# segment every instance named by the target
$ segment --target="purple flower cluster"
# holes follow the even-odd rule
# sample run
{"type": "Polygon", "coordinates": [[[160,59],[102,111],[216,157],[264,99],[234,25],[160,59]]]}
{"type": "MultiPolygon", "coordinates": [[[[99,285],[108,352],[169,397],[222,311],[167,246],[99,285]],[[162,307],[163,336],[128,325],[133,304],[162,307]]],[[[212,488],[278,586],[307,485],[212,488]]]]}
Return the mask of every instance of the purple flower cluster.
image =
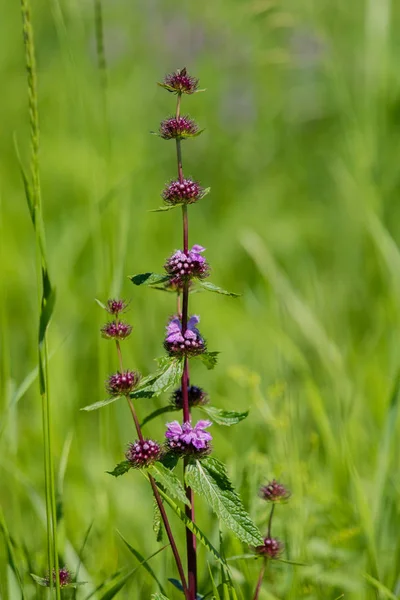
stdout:
{"type": "Polygon", "coordinates": [[[183,179],[182,181],[176,180],[171,181],[162,193],[162,197],[167,204],[189,204],[194,203],[203,197],[206,191],[199,184],[199,183],[191,179],[183,179]]]}
{"type": "Polygon", "coordinates": [[[261,487],[259,493],[260,497],[269,502],[277,503],[285,501],[289,499],[290,495],[290,491],[283,485],[278,482],[274,479],[266,485],[261,487]]]}
{"type": "Polygon", "coordinates": [[[206,344],[196,326],[199,322],[199,317],[195,315],[189,319],[186,331],[182,333],[182,324],[179,317],[173,317],[170,321],[167,327],[167,334],[164,343],[164,347],[171,356],[195,356],[204,353],[206,349],[206,344]]]}
{"type": "Polygon", "coordinates": [[[276,559],[282,554],[284,547],[282,542],[276,538],[266,537],[264,541],[263,545],[258,546],[254,549],[256,554],[268,557],[272,559],[276,559]]]}
{"type": "Polygon", "coordinates": [[[158,460],[162,453],[160,445],[156,442],[149,439],[138,440],[128,446],[128,449],[125,456],[130,463],[136,468],[141,468],[149,465],[158,460]]]}
{"type": "Polygon", "coordinates": [[[121,313],[125,311],[128,305],[128,303],[123,300],[117,299],[109,299],[107,302],[106,310],[111,314],[117,316],[121,313]]]}
{"type": "Polygon", "coordinates": [[[132,326],[122,321],[113,321],[104,325],[101,329],[102,336],[107,339],[116,339],[121,340],[127,338],[131,334],[132,330],[132,326]]]}
{"type": "Polygon", "coordinates": [[[182,288],[184,283],[192,278],[205,279],[209,273],[209,266],[206,260],[202,255],[205,250],[205,248],[199,245],[194,245],[190,251],[186,254],[178,249],[167,261],[164,267],[171,279],[169,283],[176,289],[182,288]]]}
{"type": "MultiPolygon", "coordinates": [[[[59,571],[59,579],[60,587],[63,587],[71,583],[71,575],[69,571],[66,567],[62,567],[59,571]]],[[[54,568],[52,575],[53,584],[54,583],[56,583],[56,571],[54,568]]],[[[50,587],[50,582],[49,577],[47,574],[46,581],[46,585],[50,587]]]]}
{"type": "Polygon", "coordinates": [[[106,390],[110,396],[116,396],[129,394],[132,390],[136,387],[140,380],[140,374],[133,371],[127,370],[119,373],[119,371],[109,377],[106,382],[106,390]]]}
{"type": "Polygon", "coordinates": [[[197,135],[199,132],[199,128],[195,121],[188,116],[180,116],[178,117],[169,117],[161,122],[159,132],[160,137],[167,140],[174,139],[180,140],[197,135]]]}
{"type": "MultiPolygon", "coordinates": [[[[189,386],[188,393],[189,407],[203,406],[207,404],[209,400],[207,393],[201,388],[196,386],[189,386]]],[[[171,405],[177,409],[183,409],[183,398],[182,389],[180,388],[175,390],[171,397],[171,405]]]]}
{"type": "Polygon", "coordinates": [[[167,447],[173,452],[179,455],[202,455],[207,454],[210,450],[210,442],[212,438],[211,434],[204,430],[212,425],[211,421],[200,420],[193,428],[190,422],[185,422],[181,425],[178,421],[167,423],[166,439],[167,437],[167,447]]]}
{"type": "Polygon", "coordinates": [[[175,93],[180,94],[184,93],[188,94],[192,94],[196,92],[198,87],[199,80],[193,77],[188,74],[186,68],[182,68],[184,69],[179,69],[173,73],[167,75],[164,79],[162,86],[169,91],[175,93]]]}

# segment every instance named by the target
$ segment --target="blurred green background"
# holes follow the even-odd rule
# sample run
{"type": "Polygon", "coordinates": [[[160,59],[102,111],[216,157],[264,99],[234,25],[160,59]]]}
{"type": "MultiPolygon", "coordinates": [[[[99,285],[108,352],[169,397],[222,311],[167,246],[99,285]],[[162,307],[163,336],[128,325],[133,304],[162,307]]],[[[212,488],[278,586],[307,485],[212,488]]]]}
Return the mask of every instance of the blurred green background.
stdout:
{"type": "MultiPolygon", "coordinates": [[[[400,263],[399,145],[400,133],[400,4],[386,0],[221,0],[217,2],[103,0],[107,71],[106,95],[97,66],[94,9],[92,0],[35,0],[32,4],[38,71],[43,207],[51,274],[58,293],[50,334],[50,388],[60,513],[60,551],[73,572],[88,526],[94,522],[84,552],[80,579],[89,582],[77,595],[82,599],[116,569],[133,566],[134,560],[118,537],[117,530],[146,557],[159,548],[152,531],[152,499],[146,482],[135,472],[116,480],[104,473],[118,462],[134,433],[123,401],[91,414],[78,409],[105,397],[103,379],[118,367],[113,346],[98,335],[105,316],[93,299],[119,295],[131,300],[129,316],[135,333],[123,347],[125,364],[146,374],[154,370],[154,357],[161,356],[165,322],[174,311],[173,296],[132,286],[126,276],[149,270],[159,272],[167,256],[181,245],[180,212],[155,213],[163,186],[176,172],[175,146],[148,134],[174,109],[174,97],[155,85],[166,73],[186,65],[208,92],[183,99],[183,107],[206,131],[183,145],[184,171],[212,189],[210,195],[190,209],[190,242],[205,245],[214,283],[243,295],[237,300],[202,293],[191,297],[191,309],[198,314],[210,350],[221,350],[219,365],[213,372],[194,365],[192,383],[206,387],[216,407],[251,410],[248,420],[233,428],[213,427],[215,454],[227,461],[229,472],[257,523],[265,531],[267,514],[257,487],[275,475],[292,489],[291,503],[278,508],[273,533],[286,542],[285,558],[305,565],[271,564],[260,599],[357,600],[400,597],[400,479],[399,475],[400,263]]],[[[38,593],[28,574],[45,572],[44,479],[40,398],[36,379],[37,293],[35,242],[12,138],[16,137],[24,163],[30,158],[27,94],[19,2],[0,0],[0,57],[0,250],[1,346],[0,503],[24,579],[27,599],[38,593]]],[[[234,562],[233,574],[244,599],[251,599],[259,567],[252,562],[234,562]]],[[[119,598],[149,598],[156,586],[146,571],[140,569],[119,594],[119,598]]],[[[0,537],[0,596],[5,600],[21,598],[0,537]]],[[[198,523],[218,545],[218,523],[198,500],[198,523]]],[[[163,581],[175,571],[169,549],[150,563],[163,581]]],[[[201,591],[210,590],[206,553],[201,550],[201,591]]],[[[137,405],[141,417],[168,400],[167,396],[137,405]]],[[[226,535],[228,554],[240,554],[249,550],[226,535]]],[[[163,439],[164,417],[149,426],[150,435],[163,439]]],[[[181,524],[171,515],[174,528],[184,540],[181,524]]],[[[171,598],[181,597],[166,583],[171,598]]]]}

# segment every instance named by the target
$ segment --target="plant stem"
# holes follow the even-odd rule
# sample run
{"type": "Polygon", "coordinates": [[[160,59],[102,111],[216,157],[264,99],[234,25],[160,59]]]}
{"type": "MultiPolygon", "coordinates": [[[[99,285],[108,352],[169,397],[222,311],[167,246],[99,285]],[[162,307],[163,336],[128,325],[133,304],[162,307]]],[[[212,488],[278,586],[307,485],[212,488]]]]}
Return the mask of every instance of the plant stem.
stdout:
{"type": "MultiPolygon", "coordinates": [[[[187,566],[189,589],[189,600],[196,600],[197,592],[197,559],[196,536],[186,527],[187,566]]],[[[183,413],[183,421],[187,422],[191,421],[188,392],[189,384],[189,364],[187,356],[184,357],[184,368],[181,382],[183,413]]],[[[187,328],[189,301],[189,282],[187,281],[183,285],[182,306],[182,315],[181,319],[183,336],[187,328]]],[[[182,205],[182,212],[183,238],[183,252],[188,254],[188,240],[189,234],[187,205],[182,205]]],[[[190,502],[190,506],[185,506],[185,512],[187,517],[193,522],[195,521],[194,495],[192,489],[185,484],[186,496],[190,502]]],[[[183,180],[182,151],[181,153],[181,140],[176,139],[177,162],[178,177],[181,184],[183,180]]],[[[181,93],[177,95],[176,118],[179,118],[181,105],[181,93]]],[[[184,465],[184,475],[187,467],[187,461],[185,458],[184,465]]]]}
{"type": "Polygon", "coordinates": [[[268,538],[271,537],[272,520],[273,518],[275,508],[275,504],[272,504],[271,510],[268,523],[268,531],[267,536],[268,538]]]}
{"type": "Polygon", "coordinates": [[[262,583],[265,573],[267,561],[266,557],[265,559],[264,557],[263,562],[258,579],[255,591],[253,598],[253,600],[258,600],[260,591],[261,589],[262,583]]]}
{"type": "MultiPolygon", "coordinates": [[[[181,560],[173,534],[169,522],[163,503],[156,484],[152,476],[148,475],[154,496],[167,534],[175,560],[181,581],[182,586],[186,600],[191,600],[187,583],[181,560]]],[[[128,393],[126,397],[135,426],[138,437],[142,441],[144,440],[139,421],[132,401],[128,393]]],[[[117,339],[116,341],[116,345],[120,368],[121,372],[123,372],[123,368],[122,353],[120,343],[117,339]]]]}

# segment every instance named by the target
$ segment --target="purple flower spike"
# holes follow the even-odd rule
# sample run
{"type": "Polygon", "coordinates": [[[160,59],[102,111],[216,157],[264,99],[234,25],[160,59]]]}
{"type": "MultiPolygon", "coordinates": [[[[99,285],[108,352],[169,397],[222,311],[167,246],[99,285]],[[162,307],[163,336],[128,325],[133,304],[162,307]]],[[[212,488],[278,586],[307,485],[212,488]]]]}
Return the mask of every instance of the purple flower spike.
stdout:
{"type": "Polygon", "coordinates": [[[111,375],[108,379],[106,383],[106,390],[110,396],[116,396],[129,394],[136,386],[140,380],[140,374],[136,372],[127,370],[128,371],[118,372],[111,375]]]}
{"type": "Polygon", "coordinates": [[[181,116],[179,117],[169,117],[161,122],[159,132],[160,137],[167,140],[172,139],[180,139],[180,140],[198,135],[200,131],[195,121],[186,116],[181,116]]]}
{"type": "Polygon", "coordinates": [[[199,183],[191,179],[183,179],[182,181],[176,180],[171,181],[162,193],[162,197],[166,204],[181,204],[179,203],[189,204],[194,203],[200,199],[205,195],[206,191],[201,187],[199,183]]]}
{"type": "Polygon", "coordinates": [[[128,305],[128,303],[123,300],[117,299],[109,299],[107,302],[106,310],[111,314],[117,316],[121,313],[125,311],[128,305]]]}
{"type": "Polygon", "coordinates": [[[210,444],[212,437],[210,433],[204,430],[212,425],[211,421],[207,421],[201,420],[193,428],[190,422],[185,422],[181,425],[177,420],[167,424],[166,436],[168,449],[179,456],[188,455],[204,456],[209,453],[211,449],[210,444]]]}
{"type": "Polygon", "coordinates": [[[146,440],[138,440],[129,445],[126,455],[127,460],[132,463],[132,466],[136,468],[140,468],[148,466],[159,459],[162,453],[160,445],[156,442],[147,438],[146,440]]]}
{"type": "Polygon", "coordinates": [[[259,493],[260,497],[269,502],[279,503],[288,500],[291,494],[289,490],[287,490],[285,486],[279,483],[274,479],[266,485],[261,487],[259,493]]]}
{"type": "Polygon", "coordinates": [[[282,542],[276,538],[266,537],[264,541],[263,545],[257,546],[254,550],[257,554],[265,556],[274,559],[278,558],[282,553],[284,549],[284,546],[282,542]]]}
{"type": "Polygon", "coordinates": [[[193,77],[188,74],[186,68],[182,68],[184,69],[179,69],[173,73],[169,74],[164,78],[164,82],[160,85],[169,91],[178,94],[186,93],[187,94],[192,94],[196,92],[198,87],[199,80],[193,77]]]}
{"type": "Polygon", "coordinates": [[[121,340],[127,338],[131,334],[132,328],[129,324],[121,321],[117,322],[118,321],[114,321],[108,323],[101,328],[101,332],[103,337],[107,339],[116,339],[121,340]]]}
{"type": "MultiPolygon", "coordinates": [[[[206,405],[209,401],[208,395],[203,389],[196,386],[189,386],[188,391],[189,407],[200,406],[206,405]]],[[[171,397],[171,404],[177,409],[183,409],[183,400],[182,391],[180,387],[179,389],[175,390],[171,397]]]]}
{"type": "Polygon", "coordinates": [[[206,249],[201,246],[195,244],[187,254],[179,250],[174,253],[167,261],[164,267],[166,271],[171,278],[169,284],[175,288],[173,289],[181,289],[185,282],[193,278],[204,279],[209,275],[209,266],[205,258],[201,255],[206,249]]]}
{"type": "Polygon", "coordinates": [[[186,331],[182,334],[182,324],[179,317],[173,317],[170,321],[167,327],[167,334],[164,343],[164,347],[171,356],[195,356],[204,353],[206,349],[206,345],[204,340],[201,336],[196,326],[199,321],[199,317],[195,315],[189,319],[186,331]]]}
{"type": "MultiPolygon", "coordinates": [[[[71,583],[72,579],[71,580],[71,575],[69,571],[66,567],[62,567],[59,571],[59,579],[60,587],[63,587],[71,583]]],[[[56,583],[56,571],[57,570],[53,569],[52,577],[53,581],[53,583],[56,583]]],[[[46,586],[50,586],[49,576],[47,575],[45,579],[46,579],[46,586]]]]}

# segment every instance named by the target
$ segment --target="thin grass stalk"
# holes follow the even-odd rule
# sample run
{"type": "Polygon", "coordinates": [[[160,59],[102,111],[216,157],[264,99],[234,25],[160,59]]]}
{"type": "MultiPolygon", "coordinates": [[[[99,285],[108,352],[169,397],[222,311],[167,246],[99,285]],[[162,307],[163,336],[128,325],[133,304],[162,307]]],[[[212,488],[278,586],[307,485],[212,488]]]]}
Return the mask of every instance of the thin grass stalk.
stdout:
{"type": "MultiPolygon", "coordinates": [[[[196,536],[186,527],[187,566],[189,589],[189,596],[190,600],[196,600],[197,592],[197,543],[196,536]]],[[[187,422],[191,421],[188,392],[189,384],[189,364],[188,357],[184,356],[184,368],[181,383],[183,411],[183,421],[187,422]]],[[[187,279],[183,284],[182,299],[182,331],[185,332],[187,328],[189,304],[189,282],[187,279]]],[[[186,203],[182,206],[183,252],[188,254],[189,238],[188,212],[186,203]]],[[[185,506],[186,516],[195,522],[195,518],[194,495],[190,487],[185,484],[185,492],[191,506],[185,506]]],[[[181,141],[178,137],[176,141],[177,163],[178,177],[181,184],[183,181],[183,169],[182,160],[181,141]]],[[[181,93],[177,94],[176,118],[180,118],[181,98],[181,93]]],[[[187,458],[184,461],[184,474],[187,466],[187,458]]]]}
{"type": "Polygon", "coordinates": [[[48,371],[47,327],[51,316],[54,299],[54,291],[51,286],[48,272],[45,247],[45,240],[43,223],[39,163],[39,140],[40,136],[38,106],[37,81],[34,40],[29,0],[21,0],[21,10],[26,69],[27,74],[31,153],[30,162],[31,184],[26,188],[27,198],[35,233],[37,265],[37,278],[42,281],[38,286],[39,330],[38,341],[39,381],[42,406],[42,415],[44,450],[45,500],[46,507],[47,553],[49,576],[50,594],[53,588],[53,569],[56,573],[55,582],[55,594],[57,600],[61,599],[59,575],[56,504],[54,470],[52,452],[51,421],[51,412],[48,382],[49,378],[48,371]]]}

